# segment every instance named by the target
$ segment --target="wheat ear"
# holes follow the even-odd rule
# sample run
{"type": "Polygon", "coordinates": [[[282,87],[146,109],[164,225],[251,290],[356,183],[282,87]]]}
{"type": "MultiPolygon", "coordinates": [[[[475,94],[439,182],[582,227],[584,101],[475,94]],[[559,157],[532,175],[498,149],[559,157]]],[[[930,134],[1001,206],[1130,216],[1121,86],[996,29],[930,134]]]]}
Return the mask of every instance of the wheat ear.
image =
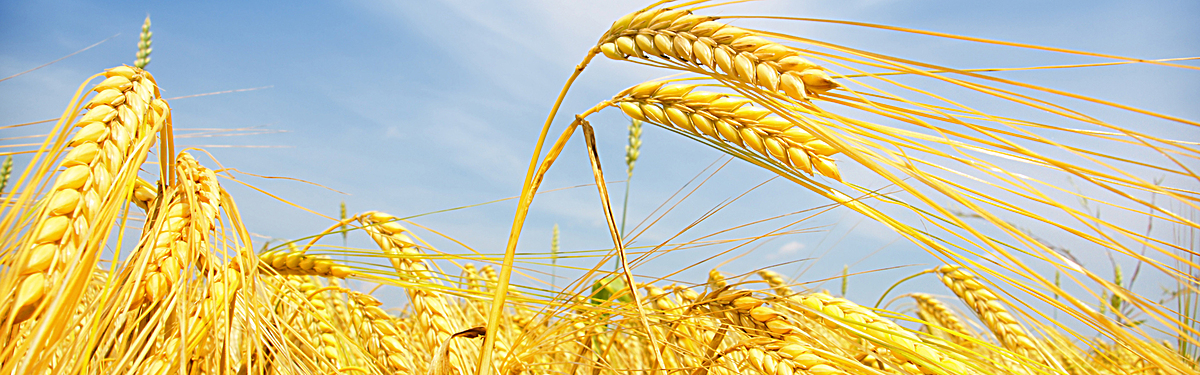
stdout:
{"type": "Polygon", "coordinates": [[[152,51],[152,33],[150,29],[151,24],[150,17],[147,15],[141,29],[141,32],[139,36],[138,51],[136,55],[135,67],[143,70],[150,61],[150,55],[152,51]]]}
{"type": "Polygon", "coordinates": [[[956,344],[968,348],[974,348],[974,343],[967,338],[973,336],[959,317],[946,305],[931,295],[920,293],[915,293],[910,296],[917,302],[919,317],[929,325],[936,325],[942,327],[949,332],[938,329],[929,328],[928,333],[947,339],[956,344]]]}
{"type": "Polygon", "coordinates": [[[175,161],[176,174],[179,179],[162,210],[153,220],[148,221],[148,229],[145,233],[143,256],[148,255],[147,269],[141,282],[145,289],[145,299],[151,303],[161,300],[191,264],[197,264],[201,257],[206,257],[209,234],[215,228],[220,202],[220,189],[213,171],[202,166],[186,152],[180,152],[175,161]]]}
{"type": "Polygon", "coordinates": [[[720,93],[694,90],[699,85],[665,84],[661,82],[647,82],[633,87],[624,91],[611,101],[612,105],[617,106],[630,117],[681,130],[685,132],[747,149],[795,169],[810,174],[814,172],[841,181],[840,171],[830,157],[839,151],[785,119],[772,114],[772,110],[750,104],[749,100],[720,93]]]}
{"type": "MultiPolygon", "coordinates": [[[[406,234],[407,230],[400,224],[395,216],[380,212],[367,212],[358,217],[365,230],[388,256],[397,273],[402,279],[415,284],[438,284],[433,278],[427,264],[420,257],[420,253],[412,239],[406,234]]],[[[423,348],[435,348],[446,342],[457,332],[466,327],[461,327],[461,319],[452,315],[442,295],[432,288],[415,285],[405,289],[412,304],[417,323],[417,329],[423,333],[418,336],[423,348]]]]}
{"type": "Polygon", "coordinates": [[[7,185],[12,173],[13,165],[13,157],[10,155],[6,156],[5,160],[1,166],[0,164],[0,194],[2,194],[7,185]]]}
{"type": "Polygon", "coordinates": [[[367,353],[374,357],[377,365],[394,373],[412,373],[411,358],[406,358],[405,354],[413,352],[411,345],[405,344],[403,338],[393,322],[393,317],[380,308],[383,303],[371,295],[355,292],[349,292],[349,300],[356,315],[355,324],[359,337],[367,353]]]}
{"type": "Polygon", "coordinates": [[[723,288],[712,292],[704,298],[703,307],[711,314],[751,338],[738,348],[746,355],[746,361],[754,370],[766,374],[845,374],[854,360],[814,348],[798,323],[786,314],[770,306],[769,302],[753,296],[750,291],[723,288]]]}
{"type": "Polygon", "coordinates": [[[348,267],[338,263],[326,255],[312,255],[297,249],[277,250],[265,252],[257,255],[264,270],[269,269],[280,274],[295,275],[306,275],[345,278],[356,274],[348,267]]]}
{"type": "Polygon", "coordinates": [[[27,237],[15,268],[19,273],[16,297],[10,309],[11,321],[17,323],[33,317],[47,294],[69,276],[65,274],[69,264],[92,257],[87,252],[98,250],[113,223],[108,220],[117,202],[124,202],[129,193],[128,182],[134,177],[155,137],[155,131],[170,121],[169,106],[159,98],[157,86],[149,73],[132,67],[122,66],[106,70],[104,80],[91,90],[98,92],[86,105],[88,111],[81,116],[75,126],[80,128],[69,142],[71,149],[60,164],[64,169],[59,173],[32,229],[32,236],[27,237]]]}
{"type": "Polygon", "coordinates": [[[777,92],[803,102],[839,86],[823,68],[802,57],[803,51],[762,38],[759,33],[718,22],[716,17],[696,15],[682,9],[656,9],[629,14],[616,21],[601,39],[599,47],[603,54],[611,59],[624,60],[634,57],[652,61],[656,58],[668,67],[704,73],[718,78],[758,87],[771,92],[777,92]]]}
{"type": "Polygon", "coordinates": [[[787,280],[780,274],[771,270],[764,269],[757,272],[757,273],[774,291],[778,297],[784,298],[788,298],[796,294],[787,283],[787,280]]]}
{"type": "Polygon", "coordinates": [[[891,357],[907,371],[914,373],[928,372],[938,370],[956,374],[964,374],[969,372],[968,367],[958,359],[948,356],[946,352],[931,346],[912,333],[892,321],[879,316],[871,311],[846,299],[834,297],[824,293],[813,293],[804,296],[801,300],[805,315],[812,319],[821,319],[828,328],[855,336],[871,339],[870,351],[882,358],[891,357]]]}
{"type": "Polygon", "coordinates": [[[1008,311],[1001,299],[972,275],[955,266],[946,265],[936,269],[941,281],[949,288],[972,309],[992,332],[1004,347],[1017,353],[1029,357],[1038,353],[1037,347],[1025,329],[1008,311]]]}

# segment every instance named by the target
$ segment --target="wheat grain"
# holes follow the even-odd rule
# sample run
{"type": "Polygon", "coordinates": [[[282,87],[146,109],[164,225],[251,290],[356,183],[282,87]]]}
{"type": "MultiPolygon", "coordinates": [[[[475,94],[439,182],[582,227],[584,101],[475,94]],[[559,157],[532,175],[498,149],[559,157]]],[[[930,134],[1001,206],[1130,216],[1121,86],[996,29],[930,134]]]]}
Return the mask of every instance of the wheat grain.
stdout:
{"type": "Polygon", "coordinates": [[[149,211],[151,203],[157,198],[157,192],[154,187],[154,185],[140,178],[138,178],[135,183],[134,190],[131,199],[135,205],[136,205],[144,211],[149,211]]]}

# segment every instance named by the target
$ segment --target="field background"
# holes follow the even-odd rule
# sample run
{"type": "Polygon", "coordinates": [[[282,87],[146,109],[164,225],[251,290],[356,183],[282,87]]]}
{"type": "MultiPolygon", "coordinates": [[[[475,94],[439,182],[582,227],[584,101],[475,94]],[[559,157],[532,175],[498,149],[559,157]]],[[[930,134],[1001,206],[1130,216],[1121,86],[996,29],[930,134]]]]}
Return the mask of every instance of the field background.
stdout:
{"type": "MultiPolygon", "coordinates": [[[[149,67],[168,98],[244,89],[253,90],[171,100],[177,136],[216,132],[219,136],[180,138],[176,147],[202,147],[224,166],[257,175],[303,180],[328,187],[234,173],[239,180],[334,218],[343,200],[351,213],[377,209],[404,217],[517,195],[537,131],[565,78],[613,20],[646,4],[630,1],[394,2],[349,1],[316,4],[84,2],[0,2],[0,78],[13,75],[59,58],[117,34],[100,45],[41,69],[0,82],[0,123],[7,125],[57,118],[80,82],[102,69],[133,61],[139,27],[147,12],[153,20],[154,52],[149,67]]],[[[773,15],[851,20],[1148,59],[1200,56],[1200,3],[1193,1],[1019,1],[996,3],[948,1],[768,1],[711,8],[708,14],[773,15]]],[[[775,270],[803,281],[837,277],[845,264],[855,273],[911,264],[916,266],[851,276],[847,297],[867,305],[896,279],[933,265],[934,259],[887,229],[845,209],[833,209],[788,229],[808,231],[755,242],[701,265],[700,261],[737,243],[676,251],[638,267],[636,274],[661,276],[695,265],[671,279],[698,284],[712,267],[752,250],[750,255],[730,261],[720,269],[734,275],[781,263],[775,270]]],[[[998,75],[1190,119],[1200,119],[1200,74],[1176,69],[1142,65],[1002,73],[998,75]]],[[[1014,67],[1106,61],[850,27],[798,22],[733,22],[957,68],[1014,67]]],[[[678,190],[713,163],[729,161],[720,153],[648,125],[633,181],[628,219],[633,228],[678,190]]],[[[548,192],[536,198],[519,247],[521,252],[548,253],[552,225],[561,225],[563,251],[598,250],[611,246],[594,187],[548,192]]],[[[634,246],[659,245],[716,207],[770,179],[774,174],[735,159],[666,216],[637,237],[634,246]]],[[[828,202],[786,181],[771,181],[743,196],[672,241],[687,241],[752,221],[821,206],[828,202]]],[[[301,238],[322,231],[331,222],[230,181],[224,181],[257,241],[301,238]]],[[[511,201],[420,217],[415,222],[451,236],[485,254],[502,254],[516,203],[511,201]]],[[[624,88],[669,72],[598,58],[579,79],[564,104],[553,135],[574,115],[624,88]]],[[[593,117],[608,180],[624,180],[625,115],[611,109],[593,117]]],[[[591,183],[592,178],[581,143],[575,140],[547,176],[542,191],[591,183]]],[[[3,130],[5,151],[39,140],[16,138],[46,133],[50,123],[3,130]]],[[[797,215],[713,237],[731,239],[764,234],[801,218],[797,215]]],[[[1088,112],[1120,125],[1153,129],[1160,124],[1120,112],[1088,112]]],[[[848,161],[840,164],[844,178],[876,189],[885,186],[848,161]]],[[[1108,269],[1109,261],[1086,248],[1072,248],[1086,268],[1108,269]]],[[[914,280],[901,289],[949,294],[934,277],[914,280]]],[[[445,252],[462,254],[468,250],[420,229],[416,232],[445,252]]],[[[1132,289],[1155,296],[1170,280],[1146,279],[1132,289]]],[[[561,259],[560,264],[591,268],[599,258],[561,259]]],[[[366,236],[354,232],[348,241],[351,247],[373,248],[366,236]]],[[[524,263],[534,275],[549,283],[548,267],[524,263]]],[[[1197,142],[1200,135],[1192,128],[1174,137],[1197,142]]],[[[613,202],[619,204],[624,185],[612,183],[613,202]]],[[[1050,237],[1046,241],[1071,249],[1073,240],[1050,237]]],[[[559,269],[559,285],[579,272],[559,269]]],[[[202,164],[216,168],[216,163],[197,154],[202,164]]],[[[837,291],[840,280],[819,286],[837,291]]]]}

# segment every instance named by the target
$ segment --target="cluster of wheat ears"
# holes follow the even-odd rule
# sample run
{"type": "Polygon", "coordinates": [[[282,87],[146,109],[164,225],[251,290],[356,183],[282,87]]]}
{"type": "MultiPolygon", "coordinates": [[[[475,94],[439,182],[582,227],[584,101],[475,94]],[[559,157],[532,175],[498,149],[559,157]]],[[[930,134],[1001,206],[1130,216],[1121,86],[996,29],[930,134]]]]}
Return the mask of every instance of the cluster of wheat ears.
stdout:
{"type": "MultiPolygon", "coordinates": [[[[203,166],[187,151],[174,150],[171,111],[148,70],[150,34],[146,23],[136,65],[109,68],[84,83],[27,165],[6,168],[0,230],[0,374],[215,374],[219,373],[510,374],[532,373],[815,374],[1178,374],[1197,372],[1196,249],[1059,202],[1067,190],[1037,178],[1069,174],[1109,196],[1076,196],[1194,234],[1196,205],[1195,145],[1112,124],[1026,93],[1034,92],[1121,109],[1194,130],[1195,122],[991,76],[985,71],[955,70],[780,33],[731,26],[726,18],[705,15],[706,3],[658,4],[619,18],[588,53],[565,85],[536,143],[504,258],[432,262],[443,255],[406,229],[401,218],[376,211],[347,216],[308,239],[255,248],[233,199],[221,185],[223,170],[203,166]],[[707,281],[686,285],[633,275],[622,235],[610,205],[588,116],[609,107],[747,161],[894,230],[946,263],[918,274],[940,279],[947,289],[905,295],[916,309],[894,311],[791,285],[786,277],[765,268],[755,277],[728,278],[714,269],[707,281]],[[604,261],[567,286],[543,293],[517,292],[511,283],[518,237],[539,184],[570,138],[586,142],[619,268],[598,283],[604,261]],[[543,154],[551,124],[569,87],[595,55],[685,73],[685,78],[640,83],[579,114],[543,154]],[[1129,284],[1083,268],[1013,222],[1018,219],[1043,224],[1097,248],[1133,260],[1141,270],[1173,283],[1169,298],[1157,299],[1128,290],[1129,284]],[[1038,110],[1057,119],[1039,122],[985,113],[894,80],[898,76],[919,77],[1038,110]],[[368,235],[379,249],[355,254],[378,262],[349,262],[316,245],[331,234],[368,235]],[[403,288],[408,296],[403,308],[387,310],[373,294],[348,287],[346,278],[403,288]],[[851,163],[888,181],[893,194],[863,188],[838,168],[851,163]],[[1105,143],[1147,150],[1124,157],[1101,149],[1105,143]],[[1184,180],[1183,188],[1146,180],[1153,173],[1184,180]],[[145,217],[137,238],[124,238],[135,217],[145,217]],[[1002,163],[1021,164],[1020,175],[1002,163]],[[1056,141],[1064,133],[1081,141],[1056,141]]],[[[1008,43],[1012,46],[1180,69],[1191,66],[1008,43]]],[[[641,126],[632,129],[626,160],[631,174],[640,141],[641,126]]]]}

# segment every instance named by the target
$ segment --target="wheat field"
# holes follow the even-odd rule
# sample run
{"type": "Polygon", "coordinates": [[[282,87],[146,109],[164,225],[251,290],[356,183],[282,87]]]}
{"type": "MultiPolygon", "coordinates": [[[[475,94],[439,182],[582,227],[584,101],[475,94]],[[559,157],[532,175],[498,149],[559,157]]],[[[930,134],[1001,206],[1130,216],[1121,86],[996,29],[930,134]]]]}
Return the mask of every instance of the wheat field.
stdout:
{"type": "MultiPolygon", "coordinates": [[[[261,170],[278,162],[254,159],[287,153],[248,144],[276,131],[256,126],[210,128],[185,123],[197,117],[166,75],[154,75],[169,45],[146,16],[130,65],[98,66],[68,97],[56,98],[59,118],[6,124],[0,199],[0,373],[304,374],[314,373],[427,374],[558,373],[801,374],[1185,374],[1198,372],[1196,274],[1197,133],[1194,109],[1131,105],[1106,91],[1070,91],[1075,72],[1111,69],[1100,75],[1123,92],[1155,90],[1143,71],[1168,71],[1177,84],[1196,81],[1191,56],[1135,56],[1101,48],[1095,50],[790,13],[760,3],[662,2],[625,9],[588,34],[593,43],[569,47],[570,69],[546,79],[562,87],[535,94],[545,120],[527,121],[489,147],[477,143],[496,129],[456,138],[459,156],[423,157],[419,148],[356,149],[353,166],[307,168],[329,173],[398,174],[381,189],[261,170]],[[490,174],[505,174],[507,191],[494,197],[483,184],[448,185],[402,164],[457,171],[465,163],[490,174]],[[934,42],[910,50],[854,41],[866,33],[934,42]],[[959,58],[996,48],[995,65],[963,67],[959,58]],[[495,151],[518,134],[528,162],[495,151]],[[1049,60],[1004,60],[1006,56],[1055,56],[1049,60]],[[818,27],[854,30],[840,35],[818,27]]],[[[420,128],[474,118],[445,112],[437,122],[391,119],[383,137],[361,137],[364,142],[410,143],[420,128]]],[[[343,110],[348,99],[313,98],[308,111],[343,110]]],[[[223,98],[274,87],[211,92],[223,98]]],[[[15,82],[44,73],[35,69],[4,78],[15,82]]],[[[499,82],[551,73],[496,75],[499,82]]],[[[485,110],[495,102],[462,100],[485,110]]]]}

